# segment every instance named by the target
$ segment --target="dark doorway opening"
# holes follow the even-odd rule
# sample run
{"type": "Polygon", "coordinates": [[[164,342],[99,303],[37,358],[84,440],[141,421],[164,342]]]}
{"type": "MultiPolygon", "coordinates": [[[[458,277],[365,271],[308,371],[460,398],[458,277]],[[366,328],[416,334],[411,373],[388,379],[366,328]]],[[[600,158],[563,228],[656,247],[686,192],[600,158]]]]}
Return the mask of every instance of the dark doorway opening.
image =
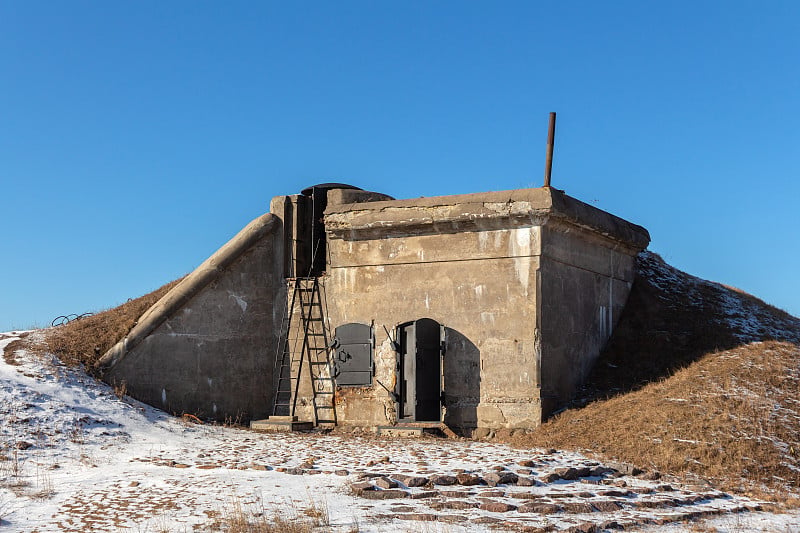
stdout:
{"type": "Polygon", "coordinates": [[[442,326],[433,319],[424,318],[398,326],[398,336],[400,347],[398,386],[399,419],[406,421],[429,422],[441,421],[442,411],[442,373],[443,339],[442,326]]]}
{"type": "Polygon", "coordinates": [[[325,229],[323,219],[325,210],[327,206],[327,192],[332,189],[346,189],[361,190],[360,188],[340,183],[324,183],[311,186],[302,190],[298,203],[303,211],[302,235],[298,235],[299,239],[303,241],[302,253],[298,253],[296,275],[303,276],[320,276],[326,269],[326,261],[327,255],[325,229]]]}

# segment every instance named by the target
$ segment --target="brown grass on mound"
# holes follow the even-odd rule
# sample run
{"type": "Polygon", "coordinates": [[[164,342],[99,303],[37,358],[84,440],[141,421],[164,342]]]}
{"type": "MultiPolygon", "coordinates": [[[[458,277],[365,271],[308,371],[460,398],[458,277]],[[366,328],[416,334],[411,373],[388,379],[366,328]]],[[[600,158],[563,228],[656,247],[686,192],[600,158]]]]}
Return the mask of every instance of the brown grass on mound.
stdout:
{"type": "Polygon", "coordinates": [[[531,445],[561,448],[581,448],[638,465],[675,473],[690,473],[734,485],[741,479],[773,486],[800,486],[800,347],[792,343],[770,341],[746,345],[730,350],[710,354],[665,380],[650,384],[637,391],[578,409],[564,412],[529,436],[531,445]]]}
{"type": "Polygon", "coordinates": [[[45,331],[45,339],[46,345],[41,348],[58,356],[61,361],[68,365],[83,365],[90,370],[101,356],[128,333],[142,314],[181,280],[171,282],[150,293],[127,302],[119,306],[45,331]]]}

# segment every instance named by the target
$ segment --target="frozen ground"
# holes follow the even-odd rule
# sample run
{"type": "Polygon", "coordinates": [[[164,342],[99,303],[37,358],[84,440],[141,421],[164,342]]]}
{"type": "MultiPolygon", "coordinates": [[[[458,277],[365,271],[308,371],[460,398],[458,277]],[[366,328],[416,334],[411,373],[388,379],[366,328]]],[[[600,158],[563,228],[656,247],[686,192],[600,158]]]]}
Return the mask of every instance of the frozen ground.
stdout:
{"type": "MultiPolygon", "coordinates": [[[[708,487],[683,486],[671,480],[621,474],[578,454],[548,450],[521,450],[494,443],[438,439],[408,440],[310,434],[262,434],[240,429],[194,424],[128,399],[120,400],[110,388],[55,360],[39,361],[22,352],[13,366],[0,359],[0,529],[11,531],[212,531],[240,510],[252,515],[305,519],[315,516],[323,531],[470,531],[603,530],[622,526],[627,530],[685,531],[697,526],[687,520],[700,519],[718,531],[800,531],[800,514],[774,514],[757,511],[760,502],[723,494],[708,487]],[[485,484],[469,485],[468,477],[485,484]]],[[[0,353],[18,334],[0,334],[0,353]]]]}

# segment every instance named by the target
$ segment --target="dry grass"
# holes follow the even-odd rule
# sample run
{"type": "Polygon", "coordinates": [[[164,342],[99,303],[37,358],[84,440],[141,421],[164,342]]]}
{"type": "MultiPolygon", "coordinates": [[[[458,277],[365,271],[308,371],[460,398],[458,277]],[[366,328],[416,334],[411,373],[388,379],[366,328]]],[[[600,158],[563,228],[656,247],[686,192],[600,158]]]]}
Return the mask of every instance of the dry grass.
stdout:
{"type": "Polygon", "coordinates": [[[584,449],[609,457],[665,472],[697,475],[731,489],[741,485],[766,487],[780,501],[780,490],[800,488],[800,321],[746,294],[694,278],[665,265],[660,258],[651,253],[640,258],[639,273],[620,323],[575,406],[546,423],[532,435],[513,439],[515,444],[584,449]]]}
{"type": "Polygon", "coordinates": [[[584,408],[565,412],[546,424],[533,436],[532,444],[562,448],[584,448],[631,463],[673,473],[690,473],[729,485],[736,485],[739,479],[769,486],[800,486],[800,423],[798,399],[800,388],[800,348],[792,343],[770,341],[710,354],[667,379],[647,385],[640,390],[591,404],[584,408]]]}
{"type": "Polygon", "coordinates": [[[240,498],[234,498],[230,504],[209,526],[214,530],[230,533],[309,533],[326,529],[330,524],[326,505],[321,506],[309,496],[308,505],[302,516],[298,515],[296,509],[275,509],[268,513],[261,505],[255,509],[241,502],[240,498]]]}
{"type": "Polygon", "coordinates": [[[129,301],[117,307],[59,326],[46,330],[45,335],[46,346],[40,348],[54,354],[67,365],[83,365],[90,370],[101,356],[128,333],[142,314],[181,280],[175,280],[146,295],[129,301]]]}

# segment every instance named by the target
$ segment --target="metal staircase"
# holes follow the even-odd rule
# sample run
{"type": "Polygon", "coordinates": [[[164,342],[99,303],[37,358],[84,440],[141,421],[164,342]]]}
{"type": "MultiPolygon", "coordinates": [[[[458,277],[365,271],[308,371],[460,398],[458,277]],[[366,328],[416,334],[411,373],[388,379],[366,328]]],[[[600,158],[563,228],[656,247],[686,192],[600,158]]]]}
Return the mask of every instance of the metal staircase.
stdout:
{"type": "Polygon", "coordinates": [[[294,419],[299,397],[310,397],[315,426],[331,426],[336,424],[334,400],[335,385],[330,369],[328,337],[320,291],[319,281],[318,277],[288,278],[289,287],[292,293],[289,306],[281,328],[285,335],[280,358],[276,357],[275,373],[278,377],[272,414],[274,418],[283,417],[294,419]],[[310,381],[310,391],[300,387],[304,378],[310,381]],[[308,368],[305,372],[303,368],[306,363],[308,368]]]}

